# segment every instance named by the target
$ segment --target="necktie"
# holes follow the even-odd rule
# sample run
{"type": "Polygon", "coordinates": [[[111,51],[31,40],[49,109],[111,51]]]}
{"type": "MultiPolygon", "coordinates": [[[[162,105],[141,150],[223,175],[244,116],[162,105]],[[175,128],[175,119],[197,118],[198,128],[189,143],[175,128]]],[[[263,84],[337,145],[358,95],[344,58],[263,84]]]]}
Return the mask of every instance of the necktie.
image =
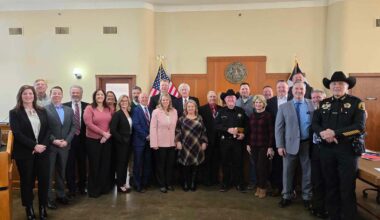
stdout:
{"type": "Polygon", "coordinates": [[[149,114],[147,108],[148,107],[143,107],[144,111],[145,119],[146,117],[147,125],[149,126],[150,119],[149,114]]]}
{"type": "Polygon", "coordinates": [[[183,104],[183,109],[184,111],[186,107],[186,103],[188,99],[186,98],[185,97],[183,104]]]}
{"type": "Polygon", "coordinates": [[[75,134],[78,135],[80,134],[80,126],[81,128],[80,121],[80,112],[78,103],[75,103],[74,121],[75,127],[76,129],[75,134]]]}
{"type": "Polygon", "coordinates": [[[213,105],[211,107],[213,117],[215,118],[216,116],[216,107],[217,106],[213,105]]]}
{"type": "Polygon", "coordinates": [[[296,102],[295,104],[297,117],[299,126],[299,128],[301,123],[300,120],[300,108],[301,102],[296,102]]]}

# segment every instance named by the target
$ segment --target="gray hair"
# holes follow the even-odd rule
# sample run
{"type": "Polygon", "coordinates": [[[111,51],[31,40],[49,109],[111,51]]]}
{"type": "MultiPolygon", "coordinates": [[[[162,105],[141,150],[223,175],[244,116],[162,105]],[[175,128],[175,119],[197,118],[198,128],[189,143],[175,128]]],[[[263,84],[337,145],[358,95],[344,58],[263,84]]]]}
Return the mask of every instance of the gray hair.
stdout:
{"type": "Polygon", "coordinates": [[[77,85],[73,85],[70,87],[70,91],[74,88],[80,89],[81,93],[83,93],[83,88],[81,86],[77,85]]]}
{"type": "Polygon", "coordinates": [[[303,81],[297,80],[298,81],[294,82],[293,87],[293,89],[296,84],[299,84],[303,85],[303,86],[306,92],[306,85],[303,81]]]}
{"type": "Polygon", "coordinates": [[[323,90],[319,89],[313,89],[312,94],[315,93],[319,93],[323,96],[326,97],[326,94],[323,90]]]}
{"type": "Polygon", "coordinates": [[[182,91],[182,87],[183,89],[185,86],[190,93],[190,86],[186,83],[181,83],[178,88],[180,92],[181,89],[182,91]]]}

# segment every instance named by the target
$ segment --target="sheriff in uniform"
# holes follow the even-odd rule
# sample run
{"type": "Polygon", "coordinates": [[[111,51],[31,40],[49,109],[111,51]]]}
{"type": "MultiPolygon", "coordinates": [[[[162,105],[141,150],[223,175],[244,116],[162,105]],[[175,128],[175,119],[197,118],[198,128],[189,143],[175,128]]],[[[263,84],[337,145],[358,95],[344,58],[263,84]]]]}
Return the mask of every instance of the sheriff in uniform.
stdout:
{"type": "Polygon", "coordinates": [[[221,160],[223,175],[223,182],[220,191],[222,192],[227,191],[230,186],[234,185],[238,191],[244,192],[245,188],[243,184],[243,150],[245,133],[247,132],[248,119],[243,109],[236,106],[236,99],[240,96],[230,89],[226,93],[222,93],[220,97],[226,102],[226,106],[221,108],[218,112],[215,121],[216,128],[220,133],[220,142],[221,160]]]}
{"type": "Polygon", "coordinates": [[[352,77],[347,77],[344,73],[339,71],[332,75],[331,80],[324,78],[323,83],[325,87],[331,90],[333,96],[323,100],[320,104],[320,110],[315,113],[313,119],[312,128],[322,139],[320,153],[322,170],[322,174],[326,185],[326,204],[329,215],[331,219],[356,219],[357,210],[356,205],[355,186],[357,167],[358,152],[356,154],[353,145],[354,139],[361,135],[364,131],[365,127],[365,111],[364,104],[359,98],[347,94],[348,89],[353,88],[357,80],[352,77]]]}

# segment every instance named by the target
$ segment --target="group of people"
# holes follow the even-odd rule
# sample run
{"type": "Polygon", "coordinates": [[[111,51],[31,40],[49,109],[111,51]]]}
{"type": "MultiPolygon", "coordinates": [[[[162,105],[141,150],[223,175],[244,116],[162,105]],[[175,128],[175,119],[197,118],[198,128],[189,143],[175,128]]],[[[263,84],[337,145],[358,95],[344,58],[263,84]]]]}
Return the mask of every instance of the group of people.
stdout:
{"type": "Polygon", "coordinates": [[[132,99],[127,94],[117,98],[113,92],[97,89],[92,95],[92,103],[82,102],[83,88],[75,85],[70,88],[71,102],[62,103],[64,90],[58,86],[52,87],[48,96],[46,80],[39,79],[34,82],[34,86],[24,85],[19,89],[16,106],[10,112],[10,125],[14,135],[13,157],[16,161],[20,176],[22,205],[26,207],[27,219],[35,219],[33,204],[33,194],[34,180],[38,178],[39,211],[40,219],[47,219],[46,208],[57,209],[57,202],[66,205],[78,193],[95,198],[111,191],[116,186],[119,193],[129,193],[132,185],[135,191],[143,193],[153,183],[158,185],[160,192],[174,191],[175,184],[179,181],[184,191],[196,191],[199,181],[207,186],[220,184],[220,191],[224,192],[233,187],[242,192],[256,186],[255,197],[265,198],[270,187],[272,196],[282,195],[279,207],[285,207],[291,204],[297,188],[297,170],[301,168],[302,199],[305,207],[318,217],[336,219],[354,219],[356,214],[355,191],[355,181],[357,165],[357,155],[352,146],[354,139],[363,133],[365,126],[365,106],[358,98],[348,94],[348,90],[355,85],[355,80],[341,72],[335,72],[330,80],[325,78],[323,82],[326,88],[331,90],[333,96],[328,99],[322,90],[313,89],[305,80],[304,73],[294,74],[292,88],[283,80],[277,81],[275,97],[271,86],[264,86],[262,95],[251,96],[249,83],[241,83],[238,94],[230,88],[219,96],[224,103],[219,106],[216,91],[207,91],[207,104],[200,106],[198,98],[190,96],[190,86],[184,82],[177,87],[181,97],[177,98],[169,94],[169,80],[160,80],[160,94],[150,97],[137,86],[132,89],[132,99]],[[244,159],[247,155],[249,159],[249,177],[244,178],[244,159]]]}

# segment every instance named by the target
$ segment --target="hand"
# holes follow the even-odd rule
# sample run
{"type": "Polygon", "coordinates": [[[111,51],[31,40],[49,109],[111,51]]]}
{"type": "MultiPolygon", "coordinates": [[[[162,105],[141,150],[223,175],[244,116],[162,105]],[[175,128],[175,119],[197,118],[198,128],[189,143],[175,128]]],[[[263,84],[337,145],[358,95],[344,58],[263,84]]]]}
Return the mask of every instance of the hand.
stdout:
{"type": "Polygon", "coordinates": [[[152,147],[152,149],[156,150],[160,149],[157,147],[152,147]]]}
{"type": "Polygon", "coordinates": [[[177,150],[181,150],[182,149],[182,145],[181,142],[177,142],[176,147],[177,150]]]}
{"type": "Polygon", "coordinates": [[[149,134],[146,138],[147,141],[150,141],[150,137],[149,134]]]}
{"type": "Polygon", "coordinates": [[[245,136],[244,133],[238,133],[237,136],[237,140],[243,140],[245,136]]]}
{"type": "Polygon", "coordinates": [[[207,144],[206,143],[202,143],[201,148],[202,151],[205,151],[207,147],[207,144]]]}
{"type": "Polygon", "coordinates": [[[273,159],[274,153],[274,152],[273,148],[268,148],[267,153],[267,158],[268,156],[270,160],[273,159]]]}
{"type": "Polygon", "coordinates": [[[61,142],[61,146],[59,147],[63,147],[62,148],[67,146],[68,145],[67,141],[63,140],[61,142]]]}
{"type": "Polygon", "coordinates": [[[325,140],[332,138],[336,137],[335,136],[335,132],[334,131],[330,129],[327,129],[321,132],[320,133],[321,138],[325,140]]]}
{"type": "Polygon", "coordinates": [[[60,139],[55,139],[53,142],[53,144],[59,147],[61,147],[62,140],[60,139]]]}
{"type": "Polygon", "coordinates": [[[37,144],[34,149],[34,152],[41,153],[45,151],[46,150],[46,146],[45,145],[37,144]]]}
{"type": "Polygon", "coordinates": [[[102,137],[100,141],[101,144],[105,143],[107,140],[107,138],[103,137],[102,137]]]}
{"type": "Polygon", "coordinates": [[[236,127],[234,128],[228,128],[227,132],[233,135],[236,135],[238,133],[238,129],[236,127]]]}
{"type": "Polygon", "coordinates": [[[283,148],[278,148],[278,152],[281,157],[285,157],[287,153],[286,152],[285,148],[281,147],[283,148]]]}
{"type": "Polygon", "coordinates": [[[109,139],[111,136],[112,135],[108,132],[103,132],[103,137],[107,139],[109,139]]]}
{"type": "Polygon", "coordinates": [[[246,145],[247,152],[251,155],[251,149],[250,145],[246,145]]]}

